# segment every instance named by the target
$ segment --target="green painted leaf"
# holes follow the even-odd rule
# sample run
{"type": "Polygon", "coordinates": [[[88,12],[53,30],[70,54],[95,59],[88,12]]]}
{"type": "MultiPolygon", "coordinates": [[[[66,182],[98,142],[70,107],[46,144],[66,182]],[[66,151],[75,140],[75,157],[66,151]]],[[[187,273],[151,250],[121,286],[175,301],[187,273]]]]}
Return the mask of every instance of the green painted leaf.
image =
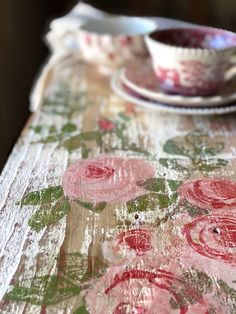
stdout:
{"type": "Polygon", "coordinates": [[[41,125],[36,125],[38,126],[33,126],[32,129],[33,129],[35,133],[40,134],[43,128],[43,126],[41,125]]]}
{"type": "Polygon", "coordinates": [[[69,279],[75,283],[80,284],[83,280],[84,276],[87,274],[88,268],[88,257],[76,252],[73,253],[60,253],[59,257],[58,258],[58,272],[64,277],[68,279],[69,279]]]}
{"type": "Polygon", "coordinates": [[[40,207],[32,216],[29,220],[28,225],[33,229],[38,232],[45,227],[55,223],[57,222],[67,214],[70,208],[70,204],[67,198],[61,198],[53,205],[49,204],[45,204],[40,207]]]}
{"type": "Polygon", "coordinates": [[[80,148],[81,146],[82,148],[82,154],[86,155],[88,152],[88,150],[85,143],[87,141],[95,141],[100,145],[102,141],[102,136],[100,132],[98,131],[94,131],[89,132],[84,132],[70,138],[66,140],[62,143],[62,146],[66,148],[68,151],[72,151],[80,148]]]}
{"type": "Polygon", "coordinates": [[[88,93],[79,91],[78,93],[74,93],[76,92],[70,90],[70,88],[67,83],[62,83],[58,85],[58,90],[57,90],[49,97],[44,98],[44,102],[42,110],[47,113],[51,114],[64,115],[62,116],[69,115],[70,115],[76,112],[80,112],[86,110],[87,107],[93,104],[91,97],[88,93]]]}
{"type": "Polygon", "coordinates": [[[134,143],[128,144],[130,143],[126,143],[123,147],[122,145],[122,150],[136,152],[134,153],[140,154],[146,156],[150,156],[150,153],[149,152],[145,150],[140,147],[139,147],[134,143]]]}
{"type": "Polygon", "coordinates": [[[171,159],[165,158],[160,158],[159,161],[160,164],[165,167],[169,169],[172,169],[178,171],[188,171],[188,169],[186,167],[182,166],[180,162],[182,161],[180,159],[172,158],[171,159]]]}
{"type": "Polygon", "coordinates": [[[119,139],[124,140],[124,133],[125,125],[121,124],[123,125],[121,127],[117,127],[114,131],[114,132],[119,139]]]}
{"type": "Polygon", "coordinates": [[[221,152],[224,148],[224,143],[210,143],[212,144],[207,144],[207,146],[205,146],[202,150],[202,154],[205,156],[212,156],[216,155],[221,152]]]}
{"type": "Polygon", "coordinates": [[[41,200],[41,191],[33,191],[35,192],[31,192],[25,196],[24,197],[21,201],[16,204],[18,204],[22,205],[20,206],[27,205],[36,205],[40,204],[41,200]]]}
{"type": "Polygon", "coordinates": [[[173,192],[176,191],[182,182],[180,181],[172,180],[161,178],[150,178],[144,181],[137,182],[137,185],[142,187],[148,190],[156,192],[164,193],[169,193],[168,188],[173,192]]]}
{"type": "Polygon", "coordinates": [[[186,205],[183,210],[184,211],[188,212],[188,213],[192,218],[203,215],[209,214],[209,211],[207,210],[196,207],[194,207],[191,205],[186,205]]]}
{"type": "Polygon", "coordinates": [[[229,313],[236,313],[236,290],[228,285],[227,283],[220,279],[217,280],[217,285],[220,289],[218,291],[219,296],[222,298],[222,297],[223,292],[226,296],[225,303],[226,306],[230,306],[232,310],[233,311],[229,313]]]}
{"type": "Polygon", "coordinates": [[[75,135],[77,136],[74,136],[64,141],[63,140],[62,146],[68,150],[68,151],[72,151],[80,148],[82,144],[81,140],[80,135],[75,135]]]}
{"type": "Polygon", "coordinates": [[[89,314],[89,312],[87,310],[85,305],[83,305],[77,309],[73,314],[89,314]]]}
{"type": "Polygon", "coordinates": [[[61,301],[72,297],[81,293],[81,288],[78,286],[74,284],[69,280],[65,278],[61,277],[52,277],[50,281],[49,280],[49,284],[45,290],[45,292],[46,292],[44,296],[43,303],[48,305],[52,304],[56,304],[61,301]]]}
{"type": "Polygon", "coordinates": [[[101,140],[101,138],[102,136],[100,131],[90,131],[86,132],[83,132],[79,134],[80,139],[83,141],[93,141],[93,140],[97,141],[101,140]]]}
{"type": "Polygon", "coordinates": [[[191,144],[195,147],[196,153],[200,153],[202,157],[203,156],[213,156],[217,154],[223,150],[224,148],[224,143],[216,142],[218,143],[209,143],[207,142],[208,136],[207,134],[199,130],[188,133],[185,137],[186,142],[190,143],[191,144]]]}
{"type": "Polygon", "coordinates": [[[158,204],[158,205],[160,209],[169,208],[167,207],[171,204],[170,203],[169,201],[170,201],[168,196],[163,194],[157,194],[158,204]]]}
{"type": "Polygon", "coordinates": [[[96,204],[87,202],[83,202],[77,199],[76,202],[76,203],[85,208],[89,210],[94,212],[99,213],[106,207],[107,203],[105,202],[98,203],[96,204]]]}
{"type": "Polygon", "coordinates": [[[61,131],[64,133],[71,133],[77,130],[77,126],[73,123],[69,122],[67,123],[62,127],[61,131]]]}
{"type": "Polygon", "coordinates": [[[173,193],[175,194],[171,194],[169,197],[169,201],[170,205],[175,205],[177,203],[179,196],[179,194],[177,193],[173,193]]]}
{"type": "Polygon", "coordinates": [[[8,293],[4,296],[4,299],[8,301],[18,301],[39,305],[41,304],[41,298],[42,298],[40,294],[40,288],[33,288],[33,289],[25,287],[19,286],[17,286],[13,288],[13,290],[8,293]]]}
{"type": "Polygon", "coordinates": [[[143,181],[137,182],[137,185],[142,187],[148,190],[152,191],[165,193],[165,179],[161,178],[150,178],[145,181],[143,181]]]}
{"type": "Polygon", "coordinates": [[[89,156],[90,149],[86,146],[87,145],[83,143],[81,147],[82,149],[82,157],[83,159],[87,159],[89,156]]]}
{"type": "Polygon", "coordinates": [[[138,211],[150,211],[148,210],[154,211],[152,210],[167,208],[169,205],[169,197],[164,194],[151,193],[149,194],[143,195],[136,198],[128,202],[127,203],[127,208],[129,213],[135,212],[138,211]]]}
{"type": "Polygon", "coordinates": [[[47,204],[53,202],[57,200],[63,195],[63,191],[61,186],[57,186],[53,187],[49,187],[41,190],[31,192],[24,196],[20,203],[22,205],[34,205],[47,204]]]}
{"type": "Polygon", "coordinates": [[[44,138],[39,141],[41,143],[47,144],[48,143],[59,142],[61,138],[61,135],[59,134],[54,134],[50,135],[48,137],[44,138]]]}
{"type": "Polygon", "coordinates": [[[52,134],[53,133],[57,133],[57,129],[56,126],[52,125],[49,129],[49,133],[52,134]]]}
{"type": "Polygon", "coordinates": [[[213,283],[212,280],[206,273],[198,271],[194,269],[190,269],[188,272],[184,272],[182,276],[178,278],[178,280],[174,283],[170,289],[175,292],[176,297],[177,295],[177,300],[173,298],[170,299],[170,304],[173,309],[178,309],[182,307],[197,303],[202,297],[202,295],[212,292],[213,283]],[[188,292],[191,291],[191,293],[188,292]]]}
{"type": "Polygon", "coordinates": [[[126,122],[130,121],[132,119],[128,116],[124,114],[126,113],[121,112],[120,114],[119,112],[119,117],[121,118],[126,122]]]}
{"type": "Polygon", "coordinates": [[[190,144],[196,147],[202,147],[206,141],[207,137],[208,137],[206,133],[200,130],[196,130],[189,133],[185,136],[185,141],[190,144]]]}
{"type": "Polygon", "coordinates": [[[182,183],[182,181],[172,180],[168,179],[167,182],[168,186],[172,192],[175,192],[177,189],[182,183]]]}
{"type": "Polygon", "coordinates": [[[171,140],[167,140],[163,147],[163,151],[169,154],[177,155],[181,155],[191,157],[194,155],[194,151],[193,151],[192,147],[183,141],[170,139],[171,140]]]}
{"type": "Polygon", "coordinates": [[[6,294],[4,298],[6,300],[19,301],[29,303],[36,305],[53,305],[80,293],[81,288],[66,278],[54,276],[44,276],[42,277],[36,277],[30,287],[31,288],[21,286],[17,286],[13,288],[13,290],[6,294]]]}
{"type": "Polygon", "coordinates": [[[203,171],[208,171],[206,172],[213,171],[220,168],[228,165],[228,161],[223,159],[209,159],[205,160],[201,160],[196,164],[193,166],[197,169],[203,171]]]}

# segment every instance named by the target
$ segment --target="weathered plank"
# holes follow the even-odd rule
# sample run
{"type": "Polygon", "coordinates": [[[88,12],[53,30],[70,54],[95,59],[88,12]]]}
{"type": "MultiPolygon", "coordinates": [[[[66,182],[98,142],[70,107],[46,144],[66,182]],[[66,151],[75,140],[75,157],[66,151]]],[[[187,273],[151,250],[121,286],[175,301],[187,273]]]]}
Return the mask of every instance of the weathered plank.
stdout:
{"type": "Polygon", "coordinates": [[[110,90],[108,80],[93,69],[81,63],[63,66],[55,70],[54,76],[47,89],[41,110],[33,114],[12,153],[2,173],[0,189],[0,283],[1,313],[193,313],[234,313],[236,301],[235,263],[236,175],[236,124],[234,115],[221,117],[195,117],[171,115],[144,110],[122,100],[110,90]],[[65,169],[76,162],[76,166],[65,169]]]}

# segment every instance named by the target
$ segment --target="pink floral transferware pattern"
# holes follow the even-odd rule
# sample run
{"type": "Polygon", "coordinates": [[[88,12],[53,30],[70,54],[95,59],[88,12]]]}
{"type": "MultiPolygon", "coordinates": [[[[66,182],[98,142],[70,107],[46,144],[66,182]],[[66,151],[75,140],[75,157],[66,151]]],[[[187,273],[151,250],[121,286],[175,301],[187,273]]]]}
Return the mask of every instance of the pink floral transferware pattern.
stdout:
{"type": "Polygon", "coordinates": [[[223,79],[223,76],[217,75],[220,70],[223,74],[222,68],[226,68],[225,61],[215,67],[209,68],[209,66],[203,62],[194,60],[184,60],[179,62],[179,70],[176,68],[172,68],[156,67],[155,72],[158,78],[158,80],[163,89],[177,94],[181,91],[181,94],[190,96],[196,94],[203,95],[207,95],[215,93],[223,79]]]}
{"type": "Polygon", "coordinates": [[[154,69],[157,77],[163,90],[173,94],[187,95],[192,96],[205,96],[215,94],[219,88],[223,85],[225,73],[230,67],[229,63],[234,53],[234,49],[236,42],[236,37],[233,33],[221,30],[214,29],[207,27],[197,27],[199,28],[172,29],[160,30],[153,33],[147,38],[147,44],[152,56],[154,69]]]}

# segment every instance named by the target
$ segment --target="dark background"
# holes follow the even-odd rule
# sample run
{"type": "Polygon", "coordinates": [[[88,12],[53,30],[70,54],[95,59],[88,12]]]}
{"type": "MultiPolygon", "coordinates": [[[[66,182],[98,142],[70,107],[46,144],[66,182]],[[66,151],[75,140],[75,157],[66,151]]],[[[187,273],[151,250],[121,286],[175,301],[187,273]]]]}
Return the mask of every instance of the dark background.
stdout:
{"type": "MultiPolygon", "coordinates": [[[[0,53],[0,171],[5,162],[29,115],[28,109],[29,105],[28,98],[31,87],[41,65],[48,54],[48,52],[42,40],[43,35],[47,31],[48,27],[49,21],[55,17],[65,14],[78,1],[60,0],[1,0],[0,7],[0,40],[1,44],[0,53]]],[[[234,31],[236,31],[236,0],[96,0],[98,1],[87,1],[99,8],[114,13],[121,13],[131,15],[146,15],[161,16],[183,20],[205,25],[209,25],[234,31]]]]}

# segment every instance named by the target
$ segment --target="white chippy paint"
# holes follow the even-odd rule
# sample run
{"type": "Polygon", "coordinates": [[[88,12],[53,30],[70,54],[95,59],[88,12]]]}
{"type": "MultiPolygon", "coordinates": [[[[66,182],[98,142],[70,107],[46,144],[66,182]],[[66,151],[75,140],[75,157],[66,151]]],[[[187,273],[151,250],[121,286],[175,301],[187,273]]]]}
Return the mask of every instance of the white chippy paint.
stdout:
{"type": "Polygon", "coordinates": [[[80,251],[82,255],[87,255],[89,246],[90,242],[91,244],[92,239],[92,235],[90,233],[90,229],[88,225],[87,225],[84,231],[84,241],[82,242],[82,246],[80,251]]]}
{"type": "MultiPolygon", "coordinates": [[[[19,280],[25,280],[30,279],[36,275],[55,274],[57,270],[55,261],[65,238],[65,233],[72,232],[66,222],[66,217],[62,219],[56,224],[37,233],[29,228],[28,221],[31,216],[38,208],[34,206],[25,206],[21,207],[15,203],[22,198],[25,193],[50,186],[61,184],[61,178],[68,164],[81,157],[81,150],[77,150],[70,154],[56,143],[43,144],[39,143],[31,144],[48,135],[48,127],[54,125],[60,129],[67,121],[66,117],[47,114],[39,111],[34,114],[29,123],[33,125],[43,125],[42,134],[37,134],[28,127],[23,132],[10,157],[2,173],[0,180],[0,231],[2,235],[0,239],[0,300],[11,287],[10,282],[15,277],[19,280]],[[39,270],[37,264],[40,259],[41,263],[39,270]]],[[[128,124],[127,134],[130,140],[148,151],[153,157],[152,164],[156,170],[156,173],[172,179],[184,179],[183,174],[165,169],[158,164],[158,158],[171,157],[163,152],[163,145],[170,137],[183,136],[189,131],[199,128],[208,132],[213,139],[219,137],[225,140],[226,149],[219,157],[229,159],[232,164],[231,167],[215,172],[213,176],[219,175],[232,177],[235,164],[236,151],[234,147],[236,130],[234,116],[217,121],[222,125],[222,130],[211,130],[211,117],[199,117],[195,118],[166,114],[137,108],[138,115],[128,124]],[[230,128],[222,122],[226,121],[230,128]],[[228,138],[231,142],[228,146],[227,142],[228,138]]],[[[60,72],[66,71],[67,82],[71,84],[73,90],[80,89],[84,91],[94,89],[97,96],[93,98],[94,105],[83,113],[75,113],[72,118],[72,122],[76,124],[79,131],[97,130],[97,121],[100,116],[114,117],[125,108],[125,103],[112,93],[108,87],[107,81],[100,82],[99,78],[93,79],[84,66],[79,73],[79,67],[74,67],[65,70],[62,66],[56,73],[60,76],[60,72]],[[80,74],[83,78],[80,84],[80,74]]],[[[89,246],[98,233],[103,236],[107,233],[114,234],[114,228],[111,216],[107,214],[107,218],[102,220],[98,214],[88,214],[84,208],[81,212],[81,221],[78,220],[78,228],[83,227],[83,240],[80,247],[80,253],[87,255],[89,246]]],[[[27,314],[40,313],[40,307],[32,305],[27,305],[21,302],[10,302],[1,313],[27,314]]],[[[135,213],[127,214],[127,207],[121,204],[109,207],[109,211],[113,210],[117,220],[129,219],[133,222],[135,213]]],[[[140,213],[139,220],[148,223],[154,223],[156,218],[163,218],[164,213],[154,211],[140,213]]],[[[47,309],[47,313],[71,313],[73,306],[62,302],[55,306],[51,306],[47,309]]],[[[135,153],[119,149],[109,154],[123,157],[127,156],[136,157],[135,153]]],[[[60,80],[58,76],[47,88],[48,94],[52,93],[60,80]]],[[[100,156],[100,148],[91,143],[91,156],[100,156]]],[[[120,147],[120,142],[113,137],[112,145],[120,147]]],[[[107,145],[110,139],[106,137],[107,145]]],[[[185,157],[181,157],[185,161],[185,157]]]]}

